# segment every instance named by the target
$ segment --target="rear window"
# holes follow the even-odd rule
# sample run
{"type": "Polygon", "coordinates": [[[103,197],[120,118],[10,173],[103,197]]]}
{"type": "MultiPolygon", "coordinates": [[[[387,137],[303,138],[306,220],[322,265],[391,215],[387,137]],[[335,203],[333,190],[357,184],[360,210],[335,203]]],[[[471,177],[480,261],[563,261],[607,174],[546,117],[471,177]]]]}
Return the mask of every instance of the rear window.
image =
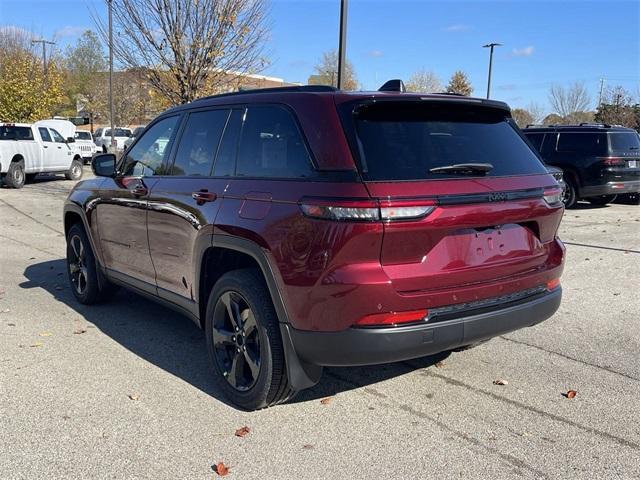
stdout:
{"type": "Polygon", "coordinates": [[[0,127],[0,140],[34,140],[32,131],[30,127],[16,126],[8,126],[4,125],[0,127]]]}
{"type": "Polygon", "coordinates": [[[560,132],[557,144],[557,152],[570,152],[594,156],[607,154],[607,147],[606,134],[594,132],[560,132]]]}
{"type": "MultiPolygon", "coordinates": [[[[131,135],[131,130],[127,129],[116,129],[118,128],[114,129],[114,137],[130,137],[131,135]]],[[[111,129],[107,129],[104,134],[105,137],[110,137],[111,135],[111,129]]]]}
{"type": "Polygon", "coordinates": [[[618,152],[636,151],[640,150],[640,136],[635,132],[610,132],[609,135],[610,145],[611,151],[618,152]]]}
{"type": "Polygon", "coordinates": [[[75,134],[75,139],[82,140],[90,140],[92,139],[91,134],[90,132],[84,131],[76,131],[75,134]]]}
{"type": "Polygon", "coordinates": [[[489,163],[494,167],[483,176],[503,176],[547,173],[538,158],[507,117],[503,110],[485,107],[454,104],[441,104],[422,102],[381,102],[374,104],[365,104],[350,110],[351,115],[342,114],[348,136],[350,132],[365,180],[386,181],[455,178],[463,178],[462,174],[429,172],[434,168],[463,163],[489,163]]]}

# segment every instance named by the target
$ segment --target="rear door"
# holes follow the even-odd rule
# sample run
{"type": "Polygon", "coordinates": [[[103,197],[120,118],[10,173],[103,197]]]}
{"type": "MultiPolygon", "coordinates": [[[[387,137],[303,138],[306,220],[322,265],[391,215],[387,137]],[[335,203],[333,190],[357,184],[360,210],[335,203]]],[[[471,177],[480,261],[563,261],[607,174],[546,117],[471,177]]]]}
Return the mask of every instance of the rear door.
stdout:
{"type": "Polygon", "coordinates": [[[552,208],[543,201],[545,188],[557,190],[557,185],[515,127],[507,112],[499,108],[462,102],[381,102],[374,104],[349,106],[350,112],[342,112],[343,123],[359,160],[360,169],[370,195],[379,202],[384,223],[381,263],[397,291],[408,294],[488,282],[532,272],[544,266],[551,254],[552,242],[562,214],[559,202],[552,208]],[[457,164],[489,164],[491,169],[487,172],[438,169],[457,164]]]}
{"type": "Polygon", "coordinates": [[[608,181],[636,181],[640,180],[640,137],[637,132],[631,130],[626,131],[613,131],[608,133],[609,145],[609,153],[603,161],[606,164],[607,168],[604,174],[608,181]]]}
{"type": "Polygon", "coordinates": [[[200,253],[210,245],[210,236],[228,179],[222,176],[214,177],[213,168],[222,135],[229,121],[230,109],[223,108],[193,111],[186,115],[173,157],[169,162],[166,175],[159,176],[150,193],[148,219],[149,246],[156,273],[156,280],[159,295],[188,308],[197,300],[197,286],[194,268],[200,253]]]}

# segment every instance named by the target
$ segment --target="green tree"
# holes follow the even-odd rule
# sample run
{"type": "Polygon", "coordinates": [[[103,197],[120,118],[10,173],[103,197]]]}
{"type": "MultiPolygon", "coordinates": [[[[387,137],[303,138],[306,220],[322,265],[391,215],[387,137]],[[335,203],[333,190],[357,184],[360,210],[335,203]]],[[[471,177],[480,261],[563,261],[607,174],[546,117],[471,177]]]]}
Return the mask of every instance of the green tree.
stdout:
{"type": "MultiPolygon", "coordinates": [[[[316,73],[310,77],[308,83],[312,85],[326,85],[337,86],[338,56],[336,49],[323,53],[322,58],[318,64],[314,68],[316,73]]],[[[355,71],[351,62],[347,59],[345,67],[345,78],[342,87],[343,90],[357,90],[359,86],[355,71]]]]}
{"type": "Polygon", "coordinates": [[[473,88],[466,74],[462,71],[458,69],[452,76],[447,86],[446,90],[448,93],[452,93],[466,96],[470,96],[473,92],[473,88]]]}
{"type": "Polygon", "coordinates": [[[631,128],[640,129],[640,119],[637,114],[640,109],[640,105],[636,103],[630,94],[621,85],[607,90],[603,98],[603,102],[599,106],[595,115],[595,121],[613,125],[620,125],[631,128]]]}

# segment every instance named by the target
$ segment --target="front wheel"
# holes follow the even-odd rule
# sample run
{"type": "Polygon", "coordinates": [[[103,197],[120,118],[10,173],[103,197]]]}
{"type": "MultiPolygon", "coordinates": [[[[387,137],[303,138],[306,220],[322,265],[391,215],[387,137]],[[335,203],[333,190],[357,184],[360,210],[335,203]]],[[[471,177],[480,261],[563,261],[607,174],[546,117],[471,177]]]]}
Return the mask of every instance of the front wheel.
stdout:
{"type": "Polygon", "coordinates": [[[69,169],[65,174],[65,178],[68,180],[78,180],[82,178],[83,172],[83,164],[81,160],[76,158],[72,162],[69,169]]]}
{"type": "Polygon", "coordinates": [[[243,269],[226,273],[216,283],[211,292],[207,306],[205,325],[208,352],[217,385],[231,402],[246,410],[257,410],[288,400],[295,392],[290,388],[286,370],[284,350],[280,333],[278,319],[267,288],[263,279],[259,272],[253,269],[243,269]]]}
{"type": "Polygon", "coordinates": [[[592,205],[599,206],[604,206],[610,203],[611,203],[616,199],[617,195],[602,195],[600,196],[594,197],[590,197],[587,199],[592,205]]]}

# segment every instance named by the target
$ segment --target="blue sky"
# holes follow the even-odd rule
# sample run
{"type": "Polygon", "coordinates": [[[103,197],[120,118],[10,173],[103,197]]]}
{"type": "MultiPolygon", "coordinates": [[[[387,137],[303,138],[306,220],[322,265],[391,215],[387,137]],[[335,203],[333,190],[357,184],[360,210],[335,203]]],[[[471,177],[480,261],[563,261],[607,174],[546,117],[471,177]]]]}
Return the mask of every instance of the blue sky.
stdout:
{"type": "MultiPolygon", "coordinates": [[[[413,71],[422,68],[433,71],[445,82],[457,68],[467,72],[478,96],[485,95],[488,58],[488,50],[480,47],[491,41],[505,44],[495,51],[492,97],[509,102],[513,107],[524,106],[536,101],[548,111],[547,93],[551,84],[567,85],[578,80],[585,83],[596,105],[600,77],[606,78],[607,85],[622,85],[635,95],[640,97],[640,1],[603,0],[599,1],[560,0],[548,2],[534,1],[393,1],[350,0],[347,52],[364,89],[374,89],[390,78],[408,78],[413,71]]],[[[272,27],[268,48],[271,64],[264,73],[296,82],[305,82],[323,51],[337,47],[339,0],[308,0],[288,1],[272,0],[270,16],[272,27]]],[[[73,42],[82,31],[93,26],[89,7],[104,11],[104,2],[97,0],[0,0],[0,25],[15,25],[56,40],[61,47],[73,42]]]]}

